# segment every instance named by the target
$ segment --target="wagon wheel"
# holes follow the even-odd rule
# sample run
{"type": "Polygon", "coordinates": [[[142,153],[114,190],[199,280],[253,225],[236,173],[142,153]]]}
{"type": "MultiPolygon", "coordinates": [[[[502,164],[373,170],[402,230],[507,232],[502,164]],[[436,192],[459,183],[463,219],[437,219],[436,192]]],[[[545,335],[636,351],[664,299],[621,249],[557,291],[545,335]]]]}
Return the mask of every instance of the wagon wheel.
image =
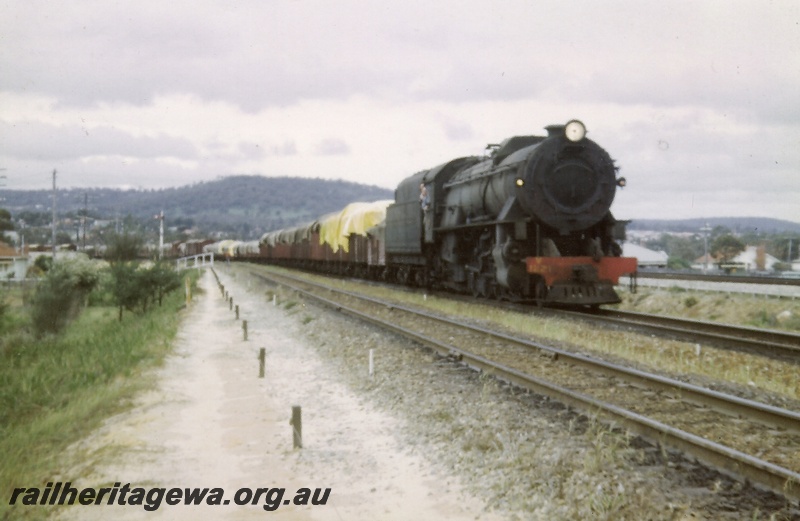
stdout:
{"type": "Polygon", "coordinates": [[[423,268],[424,269],[419,269],[414,271],[414,281],[416,286],[422,288],[430,288],[429,278],[427,272],[427,270],[423,268]]]}
{"type": "Polygon", "coordinates": [[[403,285],[408,285],[409,277],[409,273],[407,268],[403,267],[402,267],[398,269],[397,274],[397,282],[403,285]]]}

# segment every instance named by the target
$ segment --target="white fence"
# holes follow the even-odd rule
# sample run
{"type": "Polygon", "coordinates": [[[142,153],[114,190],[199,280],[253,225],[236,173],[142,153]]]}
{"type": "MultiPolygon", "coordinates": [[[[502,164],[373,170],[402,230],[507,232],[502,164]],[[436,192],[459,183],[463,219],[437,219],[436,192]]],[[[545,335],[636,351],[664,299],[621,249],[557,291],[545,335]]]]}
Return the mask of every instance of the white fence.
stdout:
{"type": "MultiPolygon", "coordinates": [[[[690,290],[741,294],[777,298],[785,298],[794,300],[800,298],[800,286],[759,284],[681,280],[647,278],[640,273],[637,279],[637,286],[642,287],[653,287],[665,289],[676,287],[690,290]]],[[[629,278],[621,276],[619,284],[627,287],[629,278]]]]}
{"type": "Polygon", "coordinates": [[[176,260],[176,269],[179,271],[183,269],[213,267],[214,265],[214,253],[205,253],[187,257],[183,257],[176,260]]]}

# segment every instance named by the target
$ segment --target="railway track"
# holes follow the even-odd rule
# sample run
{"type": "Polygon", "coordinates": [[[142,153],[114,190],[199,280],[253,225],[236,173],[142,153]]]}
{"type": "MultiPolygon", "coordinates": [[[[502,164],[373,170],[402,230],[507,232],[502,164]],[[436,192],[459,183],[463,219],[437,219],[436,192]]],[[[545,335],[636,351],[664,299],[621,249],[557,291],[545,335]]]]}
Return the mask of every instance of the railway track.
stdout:
{"type": "Polygon", "coordinates": [[[749,480],[793,499],[800,499],[800,413],[729,395],[534,342],[434,315],[428,310],[417,310],[286,275],[252,273],[256,276],[277,282],[321,303],[412,339],[446,356],[505,381],[546,395],[591,414],[597,414],[638,434],[655,443],[674,447],[740,479],[749,480]]]}
{"type": "MultiPolygon", "coordinates": [[[[656,335],[660,337],[711,345],[718,348],[729,349],[800,365],[800,335],[792,332],[732,325],[713,322],[601,308],[596,310],[579,311],[554,308],[537,308],[530,305],[483,300],[482,303],[490,305],[494,302],[497,306],[540,315],[559,317],[568,320],[579,320],[591,322],[606,327],[635,331],[656,335]]],[[[451,293],[440,293],[442,297],[467,302],[474,302],[474,298],[451,293]]]]}
{"type": "Polygon", "coordinates": [[[560,315],[598,322],[605,325],[640,331],[692,342],[705,343],[724,348],[731,349],[790,362],[800,365],[800,335],[793,333],[774,330],[735,326],[711,322],[607,309],[601,309],[588,313],[565,311],[556,311],[560,315]]]}
{"type": "MultiPolygon", "coordinates": [[[[800,365],[800,335],[792,332],[741,326],[705,321],[601,308],[594,310],[581,311],[553,308],[536,308],[530,305],[486,300],[481,303],[490,304],[494,302],[499,306],[546,316],[554,316],[566,319],[587,321],[607,327],[641,332],[667,338],[714,346],[718,348],[729,349],[800,365]]],[[[447,298],[473,303],[474,298],[450,293],[440,293],[447,298]]]]}

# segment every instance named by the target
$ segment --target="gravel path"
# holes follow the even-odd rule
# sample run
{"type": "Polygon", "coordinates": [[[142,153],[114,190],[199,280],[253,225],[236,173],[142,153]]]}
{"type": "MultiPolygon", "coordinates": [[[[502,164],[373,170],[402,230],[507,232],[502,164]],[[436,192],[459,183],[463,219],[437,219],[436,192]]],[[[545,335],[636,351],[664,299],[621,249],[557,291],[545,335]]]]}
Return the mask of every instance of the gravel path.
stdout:
{"type": "Polygon", "coordinates": [[[217,267],[220,277],[248,322],[249,340],[243,342],[240,322],[235,321],[209,273],[202,281],[207,293],[195,297],[174,354],[157,376],[157,386],[130,411],[109,420],[103,429],[73,449],[84,460],[64,476],[84,475],[82,487],[123,481],[142,486],[220,486],[233,493],[239,487],[287,487],[287,497],[299,487],[332,488],[328,504],[302,507],[287,505],[268,513],[258,506],[163,506],[154,513],[130,506],[70,507],[59,519],[119,518],[124,519],[247,519],[268,516],[279,519],[454,519],[564,519],[770,519],[789,519],[800,514],[775,497],[736,483],[702,467],[609,429],[548,399],[515,390],[398,338],[303,301],[255,280],[242,266],[217,267]],[[291,405],[303,406],[303,450],[292,450],[289,422],[291,405]],[[267,348],[267,378],[257,379],[257,348],[267,348]],[[375,373],[368,376],[369,350],[374,352],[375,373]]]}

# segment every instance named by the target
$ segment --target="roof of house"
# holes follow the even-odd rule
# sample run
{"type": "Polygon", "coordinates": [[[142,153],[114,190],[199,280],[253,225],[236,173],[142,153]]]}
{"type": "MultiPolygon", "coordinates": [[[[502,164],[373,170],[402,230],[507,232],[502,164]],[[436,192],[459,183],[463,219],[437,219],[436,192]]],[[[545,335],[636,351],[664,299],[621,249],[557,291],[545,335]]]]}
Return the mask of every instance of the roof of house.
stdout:
{"type": "Polygon", "coordinates": [[[7,258],[11,258],[24,257],[24,255],[20,255],[15,248],[3,242],[0,242],[0,257],[7,258]]]}
{"type": "Polygon", "coordinates": [[[623,243],[623,257],[636,257],[639,265],[654,264],[666,264],[668,256],[667,252],[651,250],[639,245],[628,243],[623,243]]]}

